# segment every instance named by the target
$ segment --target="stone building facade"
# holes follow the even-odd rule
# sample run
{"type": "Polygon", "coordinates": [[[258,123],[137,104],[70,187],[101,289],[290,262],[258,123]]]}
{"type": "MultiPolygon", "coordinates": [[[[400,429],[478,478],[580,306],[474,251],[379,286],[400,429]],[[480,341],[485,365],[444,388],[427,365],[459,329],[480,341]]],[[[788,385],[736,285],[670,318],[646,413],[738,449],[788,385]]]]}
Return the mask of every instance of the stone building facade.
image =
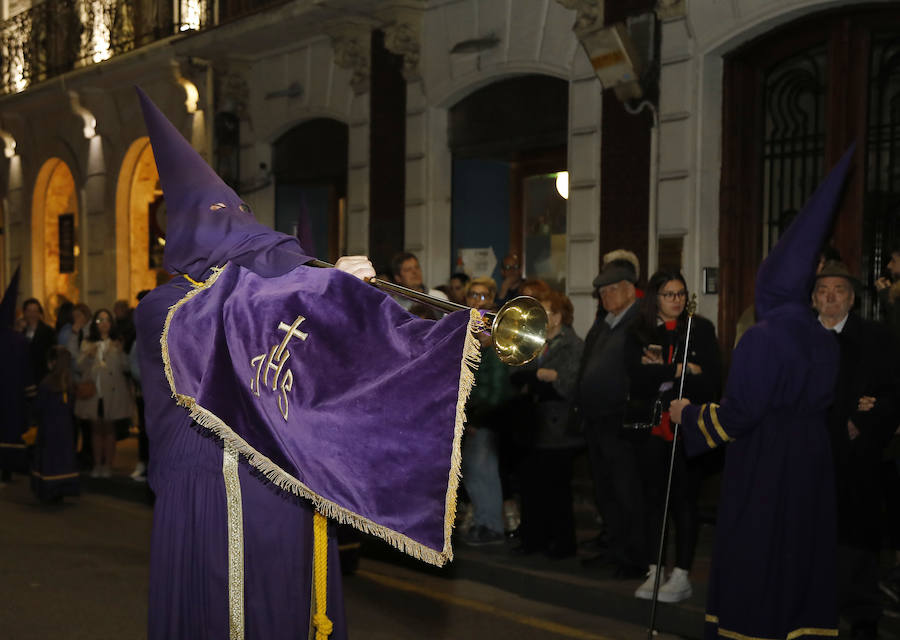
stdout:
{"type": "MultiPolygon", "coordinates": [[[[597,312],[590,285],[604,252],[624,246],[640,255],[644,278],[660,264],[681,266],[691,289],[700,293],[700,312],[726,327],[752,298],[752,272],[768,248],[769,228],[764,206],[748,197],[737,214],[728,199],[735,189],[769,193],[772,189],[744,166],[766,166],[768,156],[738,147],[753,131],[734,126],[740,104],[729,87],[752,60],[754,43],[790,41],[790,25],[854,23],[877,13],[879,26],[866,32],[872,42],[890,42],[896,10],[889,3],[819,0],[697,0],[346,0],[216,3],[212,1],[81,0],[75,3],[5,2],[0,74],[5,93],[0,99],[0,188],[3,230],[0,269],[4,281],[21,265],[23,293],[47,300],[60,293],[100,308],[154,284],[164,216],[153,163],[132,85],[139,84],[204,156],[243,195],[263,222],[287,231],[299,202],[319,202],[332,213],[317,247],[321,257],[406,249],[419,255],[429,286],[444,282],[459,263],[460,219],[487,220],[502,239],[492,244],[498,261],[506,250],[529,251],[521,185],[531,165],[568,170],[568,198],[561,204],[564,220],[551,241],[556,274],[576,306],[576,330],[583,335],[597,312]],[[459,123],[476,111],[464,107],[503,99],[502,83],[522,78],[556,83],[562,112],[544,146],[556,148],[555,166],[537,158],[541,141],[521,130],[522,144],[496,142],[478,158],[508,177],[487,185],[501,196],[502,222],[490,223],[488,214],[462,211],[458,187],[475,147],[460,143],[459,123]],[[616,95],[601,82],[603,59],[590,38],[618,23],[639,51],[641,96],[616,95]],[[71,6],[79,55],[65,57],[66,46],[39,52],[26,35],[54,5],[71,6]],[[27,64],[36,55],[44,67],[27,64]],[[751,183],[734,182],[735,172],[751,183]]],[[[821,160],[795,191],[802,192],[853,135],[848,131],[819,145],[821,160]]],[[[877,270],[878,264],[864,261],[866,238],[843,234],[838,242],[855,267],[877,270]]],[[[765,126],[752,146],[768,145],[765,126]]],[[[767,122],[764,105],[749,116],[767,122]]]]}

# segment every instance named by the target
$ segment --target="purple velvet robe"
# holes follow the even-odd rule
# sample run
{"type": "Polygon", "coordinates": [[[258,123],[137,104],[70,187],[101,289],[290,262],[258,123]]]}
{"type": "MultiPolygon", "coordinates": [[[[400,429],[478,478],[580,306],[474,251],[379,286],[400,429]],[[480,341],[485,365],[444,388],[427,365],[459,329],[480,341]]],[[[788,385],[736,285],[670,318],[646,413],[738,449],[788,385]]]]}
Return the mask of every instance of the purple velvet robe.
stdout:
{"type": "MultiPolygon", "coordinates": [[[[467,354],[478,345],[469,332],[474,319],[463,311],[435,322],[414,318],[383,293],[340,271],[302,267],[267,279],[236,264],[228,264],[208,287],[196,287],[180,277],[152,291],[138,306],[136,314],[147,427],[151,453],[149,480],[156,496],[152,543],[149,625],[151,639],[226,638],[229,632],[226,486],[223,480],[223,441],[240,450],[245,638],[306,638],[309,629],[312,558],[312,503],[329,516],[380,536],[411,554],[439,565],[452,557],[449,539],[455,507],[462,408],[466,396],[467,354]],[[283,350],[276,349],[300,315],[304,318],[283,350]],[[272,368],[254,358],[275,352],[272,368]],[[290,368],[292,385],[283,384],[290,368]]],[[[346,638],[336,540],[329,536],[329,609],[336,639],[346,638]]]]}
{"type": "Polygon", "coordinates": [[[681,415],[686,452],[696,455],[729,441],[716,523],[716,535],[706,611],[706,637],[773,639],[837,637],[836,578],[836,514],[831,446],[826,424],[826,411],[832,401],[839,360],[838,344],[817,321],[809,305],[817,258],[836,207],[855,150],[851,147],[827,176],[759,268],[756,279],[755,300],[757,324],[746,331],[734,352],[725,395],[720,404],[687,405],[681,415]]]}
{"type": "Polygon", "coordinates": [[[21,438],[27,427],[26,388],[32,385],[32,380],[28,342],[24,335],[10,328],[0,327],[0,352],[3,356],[0,360],[0,469],[27,473],[26,447],[21,438]]]}
{"type": "Polygon", "coordinates": [[[790,637],[836,637],[837,621],[835,574],[836,521],[831,454],[825,418],[833,393],[839,356],[835,341],[820,325],[809,308],[798,304],[775,311],[745,333],[735,350],[726,392],[720,404],[689,405],[683,412],[683,432],[688,453],[697,454],[729,441],[722,481],[706,615],[707,638],[719,638],[725,631],[763,639],[782,639],[799,630],[820,630],[790,637]]]}
{"type": "Polygon", "coordinates": [[[35,444],[31,475],[32,490],[40,500],[52,500],[67,496],[76,496],[80,494],[79,473],[74,440],[73,408],[74,402],[71,392],[63,393],[52,389],[45,381],[38,386],[37,402],[39,422],[37,439],[35,444]]]}

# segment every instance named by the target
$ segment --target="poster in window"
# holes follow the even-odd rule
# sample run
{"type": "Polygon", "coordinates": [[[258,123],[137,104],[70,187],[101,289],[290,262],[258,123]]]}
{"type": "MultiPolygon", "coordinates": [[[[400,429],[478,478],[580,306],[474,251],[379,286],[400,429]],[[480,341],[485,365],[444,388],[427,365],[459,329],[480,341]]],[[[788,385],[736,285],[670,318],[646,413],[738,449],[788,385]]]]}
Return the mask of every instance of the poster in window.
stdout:
{"type": "Polygon", "coordinates": [[[75,272],[75,213],[66,213],[58,216],[59,270],[59,274],[71,273],[75,272]]]}

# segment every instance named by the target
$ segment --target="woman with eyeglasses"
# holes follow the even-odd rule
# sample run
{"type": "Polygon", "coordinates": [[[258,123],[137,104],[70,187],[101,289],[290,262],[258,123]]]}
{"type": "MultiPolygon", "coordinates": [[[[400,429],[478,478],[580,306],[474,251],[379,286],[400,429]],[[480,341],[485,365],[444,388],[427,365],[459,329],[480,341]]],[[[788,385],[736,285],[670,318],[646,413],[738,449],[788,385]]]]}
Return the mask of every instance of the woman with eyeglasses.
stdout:
{"type": "Polygon", "coordinates": [[[90,477],[110,477],[116,450],[116,423],[131,418],[134,410],[134,400],[130,384],[124,373],[129,370],[128,357],[123,348],[112,314],[107,309],[100,309],[94,314],[87,339],[82,342],[78,363],[81,374],[75,409],[76,416],[90,421],[95,465],[90,477]]]}
{"type": "MultiPolygon", "coordinates": [[[[686,335],[688,287],[680,271],[663,269],[650,278],[639,311],[639,319],[632,328],[626,342],[625,355],[630,382],[628,402],[624,424],[627,433],[641,441],[638,446],[640,471],[643,480],[644,502],[643,514],[648,577],[635,593],[636,598],[652,599],[673,434],[668,408],[670,401],[677,397],[682,370],[686,335]]],[[[703,472],[703,460],[687,460],[680,438],[676,449],[669,517],[675,528],[676,550],[675,567],[668,580],[661,579],[660,602],[679,602],[692,596],[692,589],[688,575],[692,564],[698,531],[697,499],[703,472]]],[[[702,398],[701,402],[718,398],[721,378],[721,360],[714,327],[709,320],[695,315],[692,322],[684,391],[685,397],[702,398]]]]}

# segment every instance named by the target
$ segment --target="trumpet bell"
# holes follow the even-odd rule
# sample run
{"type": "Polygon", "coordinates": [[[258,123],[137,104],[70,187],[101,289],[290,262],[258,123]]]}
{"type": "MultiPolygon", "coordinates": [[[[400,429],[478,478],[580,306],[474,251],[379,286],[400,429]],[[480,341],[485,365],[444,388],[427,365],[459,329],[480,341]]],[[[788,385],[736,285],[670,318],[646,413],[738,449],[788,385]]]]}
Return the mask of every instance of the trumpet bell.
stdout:
{"type": "Polygon", "coordinates": [[[542,305],[536,299],[526,296],[520,296],[509,301],[497,312],[491,325],[491,333],[496,353],[501,361],[512,366],[524,365],[537,357],[544,348],[548,324],[548,317],[542,305]]]}

